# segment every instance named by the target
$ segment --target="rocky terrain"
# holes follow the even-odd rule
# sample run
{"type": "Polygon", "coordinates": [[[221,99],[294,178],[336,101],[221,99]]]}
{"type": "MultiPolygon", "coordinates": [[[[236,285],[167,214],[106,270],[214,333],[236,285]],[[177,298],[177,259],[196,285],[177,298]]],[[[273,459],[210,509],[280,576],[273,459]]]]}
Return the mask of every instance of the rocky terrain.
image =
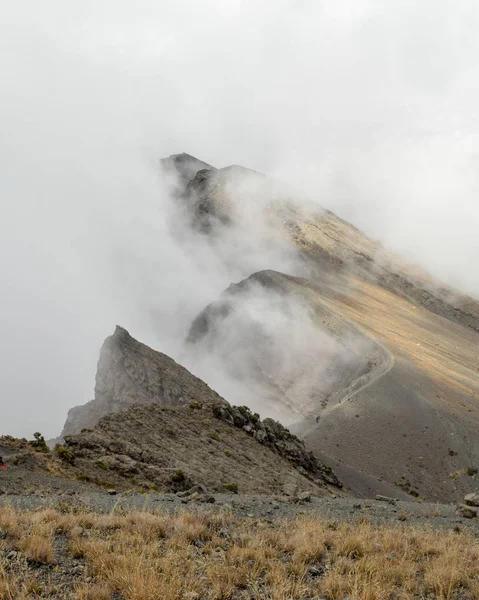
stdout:
{"type": "Polygon", "coordinates": [[[290,484],[305,490],[317,491],[330,485],[337,488],[341,485],[332,472],[304,448],[304,444],[279,424],[269,419],[261,421],[247,409],[193,402],[186,406],[172,407],[153,405],[132,407],[125,412],[104,416],[92,431],[85,431],[65,438],[65,448],[72,451],[75,470],[85,475],[85,479],[118,489],[134,487],[164,491],[187,490],[198,484],[204,491],[215,492],[226,490],[236,493],[278,493],[290,484]]]}

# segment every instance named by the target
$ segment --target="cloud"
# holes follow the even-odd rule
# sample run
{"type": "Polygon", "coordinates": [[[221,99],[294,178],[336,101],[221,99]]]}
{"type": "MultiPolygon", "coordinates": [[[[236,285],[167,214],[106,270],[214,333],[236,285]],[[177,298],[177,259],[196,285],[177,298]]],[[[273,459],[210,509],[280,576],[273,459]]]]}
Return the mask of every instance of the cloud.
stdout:
{"type": "Polygon", "coordinates": [[[231,280],[229,269],[213,269],[215,252],[200,244],[193,256],[172,239],[167,220],[169,197],[155,171],[156,158],[184,150],[216,166],[240,164],[280,176],[326,206],[458,287],[479,297],[479,277],[477,269],[479,216],[477,169],[479,136],[476,112],[479,90],[476,64],[479,9],[470,2],[383,3],[375,0],[240,2],[236,0],[162,3],[101,0],[76,3],[19,1],[3,4],[0,28],[0,71],[2,75],[0,142],[0,197],[2,202],[0,271],[4,309],[1,319],[3,429],[22,435],[39,428],[49,436],[59,431],[67,408],[90,398],[98,346],[117,321],[152,343],[150,312],[161,313],[165,345],[173,344],[188,324],[181,321],[218,295],[231,280]],[[212,266],[207,275],[198,271],[198,262],[212,266]]]}

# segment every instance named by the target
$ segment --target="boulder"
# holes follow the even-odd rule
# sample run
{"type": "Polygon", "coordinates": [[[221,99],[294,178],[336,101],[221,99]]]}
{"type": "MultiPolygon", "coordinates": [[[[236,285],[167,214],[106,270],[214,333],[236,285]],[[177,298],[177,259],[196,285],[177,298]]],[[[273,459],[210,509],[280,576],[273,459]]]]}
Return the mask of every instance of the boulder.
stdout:
{"type": "Polygon", "coordinates": [[[390,504],[394,505],[397,503],[398,499],[396,498],[389,497],[378,494],[376,496],[376,500],[389,503],[390,504]]]}
{"type": "Polygon", "coordinates": [[[457,512],[458,516],[459,516],[470,519],[478,517],[477,516],[477,510],[474,508],[470,506],[466,505],[459,505],[457,512]]]}
{"type": "Polygon", "coordinates": [[[297,495],[297,500],[301,502],[311,502],[311,493],[308,491],[302,491],[304,492],[299,492],[297,495]]]}
{"type": "Polygon", "coordinates": [[[283,485],[282,489],[283,493],[287,496],[294,497],[297,495],[298,491],[298,487],[296,484],[291,483],[283,485]]]}
{"type": "Polygon", "coordinates": [[[470,493],[465,495],[464,500],[466,505],[470,506],[479,507],[479,493],[470,493]]]}

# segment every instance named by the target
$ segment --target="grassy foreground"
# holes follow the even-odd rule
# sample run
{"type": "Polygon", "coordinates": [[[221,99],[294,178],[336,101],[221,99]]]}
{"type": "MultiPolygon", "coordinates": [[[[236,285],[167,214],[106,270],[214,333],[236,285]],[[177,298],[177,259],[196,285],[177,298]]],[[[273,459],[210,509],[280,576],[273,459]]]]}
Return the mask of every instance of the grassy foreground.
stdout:
{"type": "Polygon", "coordinates": [[[471,599],[479,598],[479,541],[465,532],[437,532],[411,527],[376,527],[365,521],[355,524],[333,523],[310,518],[299,518],[285,523],[235,519],[231,514],[207,511],[196,514],[188,512],[173,516],[149,512],[104,515],[44,509],[34,512],[22,512],[4,506],[0,511],[0,600],[24,600],[32,598],[71,598],[77,600],[212,600],[243,599],[270,600],[342,599],[348,596],[357,600],[399,600],[412,598],[471,599]]]}

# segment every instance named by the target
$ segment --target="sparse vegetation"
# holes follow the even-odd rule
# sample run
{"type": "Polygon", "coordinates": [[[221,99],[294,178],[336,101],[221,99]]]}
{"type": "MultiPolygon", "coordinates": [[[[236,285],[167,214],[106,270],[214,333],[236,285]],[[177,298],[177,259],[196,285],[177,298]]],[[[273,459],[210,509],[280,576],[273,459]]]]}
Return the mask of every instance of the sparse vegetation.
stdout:
{"type": "Polygon", "coordinates": [[[88,512],[69,512],[47,509],[31,512],[22,512],[3,506],[0,510],[0,527],[7,537],[1,542],[5,557],[14,550],[15,558],[4,558],[0,568],[0,598],[7,600],[34,598],[70,597],[76,600],[109,600],[115,596],[140,600],[194,598],[221,600],[251,597],[270,599],[292,599],[321,598],[339,600],[349,597],[364,600],[373,600],[434,598],[444,600],[479,597],[478,561],[479,540],[457,527],[456,531],[438,532],[412,526],[376,527],[365,520],[352,524],[332,523],[311,518],[298,518],[291,521],[259,522],[237,519],[228,514],[203,511],[172,516],[145,511],[122,514],[101,515],[88,512]],[[59,566],[53,548],[57,535],[67,536],[59,566]],[[73,577],[69,575],[78,559],[86,565],[73,577]],[[58,597],[58,576],[65,569],[66,574],[58,597]]]}
{"type": "Polygon", "coordinates": [[[189,403],[189,407],[192,409],[201,409],[202,407],[202,405],[198,402],[194,401],[189,403]]]}
{"type": "Polygon", "coordinates": [[[238,494],[238,484],[236,483],[225,483],[223,486],[225,490],[229,491],[235,494],[238,494]]]}
{"type": "Polygon", "coordinates": [[[478,472],[478,468],[474,466],[469,466],[467,469],[467,473],[469,476],[473,476],[477,474],[478,472]]]}
{"type": "Polygon", "coordinates": [[[399,482],[395,482],[394,485],[395,485],[413,497],[418,498],[419,498],[419,494],[417,490],[413,484],[407,479],[405,475],[401,475],[401,481],[399,482]]]}
{"type": "Polygon", "coordinates": [[[99,459],[95,461],[95,465],[99,468],[103,470],[108,470],[109,467],[108,466],[105,462],[99,459]]]}
{"type": "Polygon", "coordinates": [[[90,476],[86,474],[80,473],[76,475],[76,480],[82,482],[90,482],[91,480],[90,476]]]}
{"type": "Polygon", "coordinates": [[[66,463],[73,465],[75,461],[75,454],[68,448],[62,445],[57,444],[55,447],[55,452],[56,456],[66,463]]]}
{"type": "Polygon", "coordinates": [[[34,439],[29,441],[29,445],[37,451],[46,453],[50,452],[50,450],[45,440],[43,435],[39,432],[35,432],[33,435],[34,439]]]}
{"type": "Polygon", "coordinates": [[[186,476],[183,470],[176,470],[172,475],[170,480],[174,483],[182,483],[186,481],[186,476]]]}

